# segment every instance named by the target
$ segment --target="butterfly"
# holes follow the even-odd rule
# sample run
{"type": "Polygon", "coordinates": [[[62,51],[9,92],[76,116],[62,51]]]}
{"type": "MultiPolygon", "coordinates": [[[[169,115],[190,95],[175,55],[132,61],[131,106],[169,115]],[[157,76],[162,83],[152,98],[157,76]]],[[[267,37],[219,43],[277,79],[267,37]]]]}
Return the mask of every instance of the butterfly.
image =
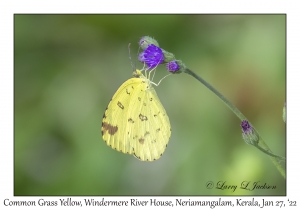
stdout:
{"type": "Polygon", "coordinates": [[[147,78],[147,72],[144,76],[141,70],[136,69],[133,74],[133,78],[129,79],[122,84],[116,92],[109,103],[103,116],[102,127],[102,136],[107,145],[120,152],[133,155],[142,161],[153,161],[159,159],[165,151],[171,135],[171,125],[167,114],[157,95],[153,85],[157,85],[149,80],[150,72],[147,78]]]}

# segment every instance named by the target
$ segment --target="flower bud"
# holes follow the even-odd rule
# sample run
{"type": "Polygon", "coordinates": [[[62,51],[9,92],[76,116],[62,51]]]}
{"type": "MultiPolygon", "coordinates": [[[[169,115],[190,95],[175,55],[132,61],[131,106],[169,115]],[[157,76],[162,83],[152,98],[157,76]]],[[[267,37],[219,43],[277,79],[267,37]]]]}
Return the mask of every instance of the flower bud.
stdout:
{"type": "Polygon", "coordinates": [[[244,141],[248,144],[253,145],[257,145],[259,141],[258,135],[254,129],[249,123],[247,120],[243,120],[241,124],[242,129],[243,133],[242,134],[244,141]]]}
{"type": "Polygon", "coordinates": [[[170,62],[166,64],[166,67],[169,72],[173,73],[179,70],[180,68],[180,67],[175,60],[171,61],[170,62]]]}
{"type": "Polygon", "coordinates": [[[165,59],[164,61],[166,62],[170,62],[171,61],[176,60],[174,54],[170,53],[171,52],[166,51],[163,49],[162,49],[165,59]]]}
{"type": "Polygon", "coordinates": [[[139,42],[140,47],[144,50],[145,49],[151,44],[155,45],[155,46],[159,47],[159,45],[157,41],[155,39],[148,36],[145,36],[141,38],[139,42]]]}

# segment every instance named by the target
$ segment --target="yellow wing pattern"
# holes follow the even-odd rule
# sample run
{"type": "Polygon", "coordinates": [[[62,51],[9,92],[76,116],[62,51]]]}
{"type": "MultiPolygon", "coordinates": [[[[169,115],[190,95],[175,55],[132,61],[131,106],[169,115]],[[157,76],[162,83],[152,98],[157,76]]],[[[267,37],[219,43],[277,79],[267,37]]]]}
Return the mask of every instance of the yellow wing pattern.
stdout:
{"type": "Polygon", "coordinates": [[[136,78],[132,78],[123,83],[114,95],[109,104],[104,114],[102,124],[102,135],[105,142],[114,149],[121,152],[134,155],[134,156],[143,161],[151,161],[159,159],[165,150],[171,135],[171,128],[168,116],[149,80],[141,74],[135,74],[136,78]]]}

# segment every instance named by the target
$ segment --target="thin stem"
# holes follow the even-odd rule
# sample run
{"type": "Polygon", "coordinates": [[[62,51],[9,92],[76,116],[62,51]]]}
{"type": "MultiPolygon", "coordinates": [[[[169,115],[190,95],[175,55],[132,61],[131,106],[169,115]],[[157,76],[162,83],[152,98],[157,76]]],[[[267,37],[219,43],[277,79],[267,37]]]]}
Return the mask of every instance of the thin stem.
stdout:
{"type": "Polygon", "coordinates": [[[268,155],[276,158],[282,161],[286,161],[286,158],[279,156],[278,156],[274,154],[269,150],[269,151],[264,150],[263,148],[258,145],[252,145],[254,146],[263,152],[268,155]]]}
{"type": "Polygon", "coordinates": [[[247,118],[231,103],[217,90],[202,78],[189,69],[186,69],[185,72],[186,73],[192,76],[202,83],[204,85],[213,92],[229,107],[237,116],[241,121],[243,120],[247,120],[247,118]]]}
{"type": "MultiPolygon", "coordinates": [[[[230,102],[218,91],[212,86],[208,83],[202,78],[189,69],[187,68],[183,71],[186,73],[192,76],[199,81],[205,86],[219,97],[233,112],[241,121],[246,120],[249,122],[249,121],[234,105],[230,102]]],[[[256,130],[255,130],[258,135],[259,139],[258,143],[261,145],[253,145],[255,146],[260,150],[266,154],[269,155],[273,163],[278,170],[284,178],[286,178],[286,174],[284,169],[283,168],[280,164],[280,160],[285,160],[285,158],[275,155],[273,153],[267,145],[263,140],[256,130]]],[[[253,127],[252,125],[253,129],[256,129],[253,127]]]]}

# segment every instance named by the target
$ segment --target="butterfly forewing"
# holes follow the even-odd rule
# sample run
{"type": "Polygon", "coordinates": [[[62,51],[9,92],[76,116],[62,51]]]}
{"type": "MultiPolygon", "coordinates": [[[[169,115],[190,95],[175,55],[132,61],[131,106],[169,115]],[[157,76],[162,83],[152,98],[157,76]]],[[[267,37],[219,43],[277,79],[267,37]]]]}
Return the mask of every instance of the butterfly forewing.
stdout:
{"type": "Polygon", "coordinates": [[[129,141],[126,141],[126,137],[124,134],[126,121],[125,120],[125,116],[127,116],[131,95],[134,89],[133,88],[136,84],[136,79],[132,78],[123,83],[120,88],[116,91],[107,108],[103,117],[102,128],[102,134],[104,141],[106,141],[107,145],[111,146],[112,148],[122,152],[131,154],[130,149],[129,141]]]}
{"type": "Polygon", "coordinates": [[[160,102],[155,90],[148,79],[141,75],[139,78],[132,78],[126,81],[116,92],[108,106],[103,118],[102,127],[102,133],[104,141],[113,148],[124,153],[132,154],[139,159],[145,161],[151,161],[159,159],[165,150],[171,134],[171,129],[169,119],[164,108],[160,102]]]}

